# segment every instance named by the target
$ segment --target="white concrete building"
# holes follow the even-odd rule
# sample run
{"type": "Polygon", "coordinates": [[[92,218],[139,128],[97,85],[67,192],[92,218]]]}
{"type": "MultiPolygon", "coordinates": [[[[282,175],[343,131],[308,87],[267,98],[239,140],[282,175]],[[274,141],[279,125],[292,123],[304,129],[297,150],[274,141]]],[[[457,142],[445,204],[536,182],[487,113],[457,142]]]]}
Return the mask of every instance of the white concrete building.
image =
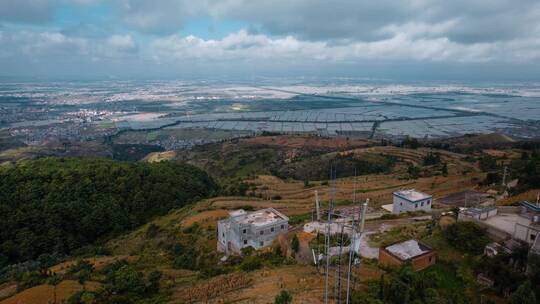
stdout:
{"type": "Polygon", "coordinates": [[[218,251],[229,253],[240,253],[242,249],[250,246],[256,249],[271,245],[278,235],[287,233],[288,229],[288,217],[272,208],[268,208],[248,213],[241,209],[229,213],[230,217],[226,219],[218,221],[218,238],[217,247],[218,251]]]}
{"type": "Polygon", "coordinates": [[[464,220],[467,218],[471,218],[479,220],[485,220],[494,216],[497,215],[498,210],[496,207],[492,206],[487,206],[489,207],[476,207],[468,208],[461,210],[460,211],[458,215],[458,220],[464,220]]]}
{"type": "Polygon", "coordinates": [[[409,190],[402,190],[394,192],[393,195],[392,213],[397,214],[404,212],[411,212],[423,210],[424,211],[431,211],[432,200],[432,196],[415,190],[413,188],[409,190]]]}
{"type": "Polygon", "coordinates": [[[540,203],[536,203],[525,201],[521,202],[521,211],[519,215],[522,219],[521,221],[516,223],[513,235],[513,238],[529,243],[530,245],[534,244],[537,238],[540,238],[540,203]]]}

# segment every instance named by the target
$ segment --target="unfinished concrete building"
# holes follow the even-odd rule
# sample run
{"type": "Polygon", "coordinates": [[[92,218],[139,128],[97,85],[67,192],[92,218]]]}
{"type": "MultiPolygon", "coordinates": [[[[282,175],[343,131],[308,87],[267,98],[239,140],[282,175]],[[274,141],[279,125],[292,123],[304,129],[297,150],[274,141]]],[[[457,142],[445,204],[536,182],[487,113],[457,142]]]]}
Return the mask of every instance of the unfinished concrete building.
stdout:
{"type": "Polygon", "coordinates": [[[240,253],[242,249],[250,246],[256,249],[271,245],[278,235],[288,232],[288,217],[272,208],[268,208],[252,212],[247,212],[241,209],[233,211],[229,213],[229,218],[218,221],[218,235],[217,250],[228,254],[230,253],[240,253]]]}

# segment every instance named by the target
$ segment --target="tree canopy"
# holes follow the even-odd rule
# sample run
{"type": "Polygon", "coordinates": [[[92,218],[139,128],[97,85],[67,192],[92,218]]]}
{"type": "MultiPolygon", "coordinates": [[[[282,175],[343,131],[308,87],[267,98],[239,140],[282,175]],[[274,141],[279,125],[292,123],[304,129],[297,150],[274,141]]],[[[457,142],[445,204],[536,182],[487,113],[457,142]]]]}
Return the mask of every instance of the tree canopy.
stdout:
{"type": "Polygon", "coordinates": [[[170,162],[151,163],[133,162],[122,162],[104,159],[45,158],[40,160],[23,161],[16,164],[0,167],[0,260],[5,264],[35,259],[43,254],[67,254],[76,249],[92,243],[101,238],[139,226],[154,216],[164,214],[170,210],[211,195],[217,191],[217,185],[206,173],[190,165],[170,162]]]}

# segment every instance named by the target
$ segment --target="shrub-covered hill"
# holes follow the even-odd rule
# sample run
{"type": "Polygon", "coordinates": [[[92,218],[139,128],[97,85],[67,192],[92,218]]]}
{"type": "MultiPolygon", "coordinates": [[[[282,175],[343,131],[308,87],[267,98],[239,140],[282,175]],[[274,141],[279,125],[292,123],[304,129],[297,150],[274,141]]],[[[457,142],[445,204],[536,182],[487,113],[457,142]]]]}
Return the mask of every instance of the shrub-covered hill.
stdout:
{"type": "Polygon", "coordinates": [[[171,162],[149,163],[120,162],[106,159],[52,158],[44,158],[0,167],[0,267],[5,264],[35,259],[44,254],[67,254],[80,247],[112,234],[128,230],[144,223],[154,216],[164,214],[170,210],[211,195],[217,191],[218,186],[205,172],[189,165],[171,162]]]}

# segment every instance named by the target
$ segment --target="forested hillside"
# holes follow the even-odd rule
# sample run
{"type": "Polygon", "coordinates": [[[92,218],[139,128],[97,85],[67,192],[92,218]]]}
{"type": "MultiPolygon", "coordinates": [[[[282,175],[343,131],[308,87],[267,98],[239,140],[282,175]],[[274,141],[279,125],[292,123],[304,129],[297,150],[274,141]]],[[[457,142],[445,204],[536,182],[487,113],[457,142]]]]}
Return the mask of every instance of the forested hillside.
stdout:
{"type": "Polygon", "coordinates": [[[34,259],[43,254],[67,254],[80,247],[92,243],[102,237],[128,230],[144,223],[152,217],[211,195],[217,191],[218,186],[206,173],[192,166],[173,162],[145,163],[121,162],[103,159],[47,158],[38,160],[20,162],[14,165],[7,165],[0,168],[0,267],[6,264],[34,259]]]}

